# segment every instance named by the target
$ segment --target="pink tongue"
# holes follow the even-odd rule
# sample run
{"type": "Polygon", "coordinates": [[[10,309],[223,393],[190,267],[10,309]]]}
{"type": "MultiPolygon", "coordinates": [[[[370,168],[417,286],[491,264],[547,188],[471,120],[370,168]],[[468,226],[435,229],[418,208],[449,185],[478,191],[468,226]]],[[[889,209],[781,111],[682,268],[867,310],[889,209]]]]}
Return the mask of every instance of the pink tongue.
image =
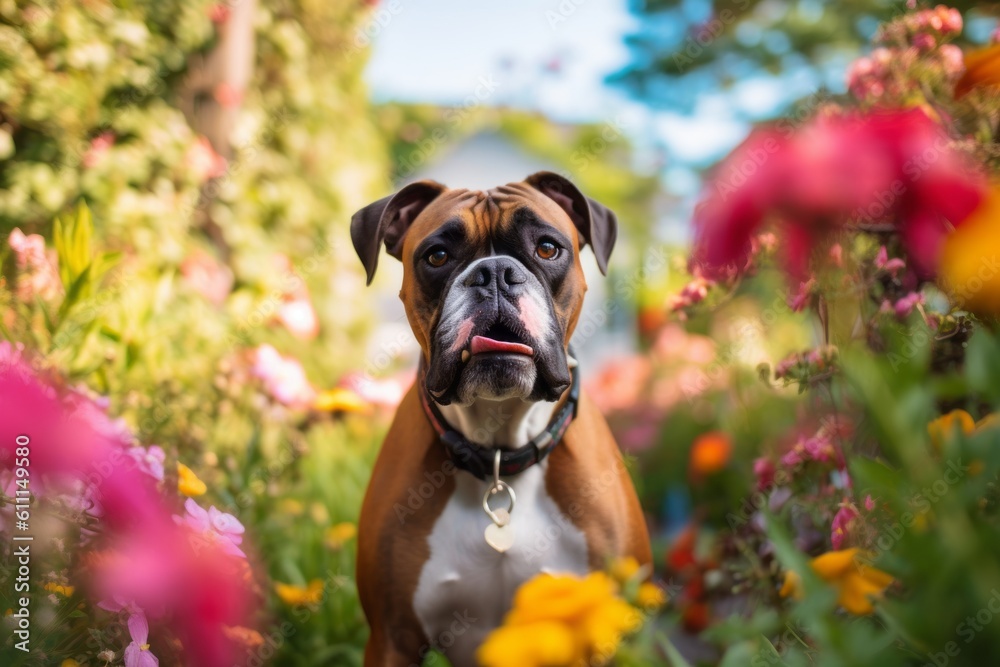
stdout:
{"type": "Polygon", "coordinates": [[[471,354],[475,355],[477,354],[491,352],[501,352],[517,354],[521,354],[529,356],[533,356],[533,349],[529,346],[520,343],[499,341],[486,337],[477,335],[472,338],[471,345],[471,354]]]}

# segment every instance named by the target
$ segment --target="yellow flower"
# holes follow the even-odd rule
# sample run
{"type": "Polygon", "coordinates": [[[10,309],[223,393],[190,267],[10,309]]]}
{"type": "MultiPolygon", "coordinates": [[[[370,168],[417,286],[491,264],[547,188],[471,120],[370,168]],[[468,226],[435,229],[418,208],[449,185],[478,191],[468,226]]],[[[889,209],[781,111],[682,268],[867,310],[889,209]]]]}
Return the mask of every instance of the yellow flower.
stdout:
{"type": "Polygon", "coordinates": [[[203,495],[207,490],[205,483],[197,477],[193,471],[183,463],[177,462],[178,482],[178,490],[181,494],[189,497],[193,497],[203,495]]]}
{"type": "Polygon", "coordinates": [[[981,314],[990,315],[1000,314],[1000,275],[990,267],[994,257],[1000,254],[1000,183],[994,183],[981,205],[946,238],[941,254],[939,270],[945,290],[950,294],[956,305],[981,314]]]}
{"type": "Polygon", "coordinates": [[[343,547],[346,542],[354,538],[357,532],[356,526],[352,523],[348,522],[342,522],[328,528],[325,534],[325,540],[327,545],[332,549],[337,550],[343,547]]]}
{"type": "Polygon", "coordinates": [[[583,660],[579,650],[574,632],[564,624],[552,621],[542,621],[524,625],[502,626],[491,633],[477,651],[477,659],[482,667],[523,667],[573,665],[583,660]]]}
{"type": "Polygon", "coordinates": [[[278,510],[283,513],[293,516],[298,516],[302,514],[304,510],[304,506],[299,500],[292,498],[284,498],[279,501],[278,506],[278,510]]]}
{"type": "Polygon", "coordinates": [[[603,572],[594,572],[582,578],[570,575],[541,574],[523,584],[515,595],[513,606],[504,621],[504,625],[490,634],[477,653],[480,663],[486,667],[525,667],[595,665],[604,664],[614,656],[623,635],[637,629],[643,620],[639,611],[617,596],[617,587],[614,580],[603,572]]]}
{"type": "Polygon", "coordinates": [[[72,586],[56,584],[56,583],[45,583],[43,587],[47,592],[57,593],[62,596],[67,598],[73,595],[75,588],[72,586]]]}
{"type": "Polygon", "coordinates": [[[927,426],[927,430],[934,448],[940,450],[944,442],[953,435],[956,428],[960,428],[961,432],[966,435],[972,433],[975,428],[975,422],[969,413],[963,410],[954,410],[930,422],[927,426]]]}
{"type": "Polygon", "coordinates": [[[306,587],[278,582],[274,584],[275,592],[282,601],[290,605],[304,606],[318,604],[322,599],[324,586],[322,580],[318,579],[313,579],[306,587]]]}
{"type": "Polygon", "coordinates": [[[61,661],[60,667],[80,667],[80,663],[74,659],[69,658],[61,661]]]}
{"type": "Polygon", "coordinates": [[[665,605],[667,601],[666,595],[661,587],[651,582],[645,582],[640,585],[637,594],[636,600],[639,607],[650,611],[659,609],[665,605]]]}
{"type": "MultiPolygon", "coordinates": [[[[838,604],[850,613],[857,615],[871,614],[874,610],[871,599],[880,597],[893,582],[893,578],[886,573],[860,562],[860,550],[856,548],[828,552],[811,560],[810,566],[818,576],[838,591],[838,604]]],[[[786,574],[780,594],[783,597],[793,596],[797,599],[802,599],[803,594],[799,575],[790,571],[786,574]]]]}
{"type": "Polygon", "coordinates": [[[802,600],[804,597],[804,591],[802,585],[801,578],[795,571],[789,570],[785,572],[785,574],[782,587],[779,592],[780,596],[784,598],[793,597],[797,600],[802,600]]]}
{"type": "Polygon", "coordinates": [[[613,578],[620,584],[624,584],[636,576],[639,572],[641,567],[638,561],[632,556],[616,558],[611,564],[610,573],[613,578]]]}
{"type": "Polygon", "coordinates": [[[993,428],[1000,426],[1000,414],[996,413],[991,413],[978,421],[975,425],[975,431],[977,432],[993,428]]]}
{"type": "Polygon", "coordinates": [[[955,92],[955,97],[962,97],[976,86],[993,86],[1000,85],[1000,45],[995,45],[969,52],[964,55],[965,72],[956,85],[955,92]]]}
{"type": "Polygon", "coordinates": [[[331,412],[345,412],[366,413],[371,410],[371,405],[360,396],[351,390],[342,388],[334,388],[320,392],[316,397],[313,406],[315,410],[331,412]]]}

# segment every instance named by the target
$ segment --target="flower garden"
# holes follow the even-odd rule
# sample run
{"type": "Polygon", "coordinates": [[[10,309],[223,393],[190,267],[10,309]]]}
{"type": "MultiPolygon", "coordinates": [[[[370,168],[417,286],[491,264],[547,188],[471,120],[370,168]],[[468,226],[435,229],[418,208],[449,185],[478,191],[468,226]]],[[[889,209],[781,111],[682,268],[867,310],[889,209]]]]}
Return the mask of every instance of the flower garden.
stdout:
{"type": "MultiPolygon", "coordinates": [[[[0,3],[0,603],[3,665],[361,665],[367,629],[353,581],[358,510],[382,435],[414,375],[412,359],[366,344],[378,322],[347,232],[351,213],[389,191],[403,145],[441,121],[421,108],[371,104],[360,79],[367,47],[356,38],[374,8],[354,3],[261,3],[255,6],[254,79],[242,89],[225,82],[192,93],[191,65],[209,56],[237,22],[239,7],[202,0],[167,0],[155,3],[0,3]],[[206,104],[235,118],[226,147],[213,143],[194,109],[206,104]]],[[[1000,660],[1000,231],[997,135],[1000,129],[1000,44],[972,48],[963,40],[964,14],[946,7],[910,7],[878,29],[873,46],[846,70],[847,94],[807,97],[786,117],[760,126],[706,176],[689,247],[668,250],[669,276],[651,275],[633,295],[640,338],[635,353],[595,370],[584,388],[604,411],[628,459],[654,541],[654,570],[623,559],[587,576],[541,575],[519,588],[512,610],[477,653],[484,667],[767,665],[991,665],[1000,660]]],[[[656,185],[617,166],[595,166],[578,179],[641,228],[642,206],[656,185]]],[[[509,112],[499,122],[525,144],[566,165],[594,131],[586,127],[562,147],[532,114],[509,112]]],[[[448,665],[442,645],[428,647],[424,665],[448,665]]],[[[637,266],[612,267],[611,280],[636,273],[637,266]]]]}

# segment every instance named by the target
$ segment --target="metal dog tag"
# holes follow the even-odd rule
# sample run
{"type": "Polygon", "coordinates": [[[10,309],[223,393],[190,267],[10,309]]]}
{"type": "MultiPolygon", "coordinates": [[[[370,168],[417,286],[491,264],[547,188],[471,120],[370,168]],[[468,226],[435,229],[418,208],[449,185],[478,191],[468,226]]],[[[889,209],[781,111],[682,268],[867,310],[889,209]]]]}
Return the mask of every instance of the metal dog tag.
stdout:
{"type": "Polygon", "coordinates": [[[514,545],[514,533],[510,523],[511,515],[516,499],[514,491],[508,484],[500,479],[500,468],[501,452],[497,450],[494,460],[494,468],[493,483],[485,492],[482,505],[485,512],[492,522],[485,530],[484,535],[486,543],[499,553],[504,553],[514,545]],[[489,504],[489,499],[493,496],[502,493],[507,493],[509,504],[507,508],[492,509],[489,504]]]}
{"type": "Polygon", "coordinates": [[[514,540],[514,534],[512,526],[508,524],[503,526],[492,523],[486,529],[484,535],[486,543],[499,553],[504,553],[513,546],[514,540]]]}

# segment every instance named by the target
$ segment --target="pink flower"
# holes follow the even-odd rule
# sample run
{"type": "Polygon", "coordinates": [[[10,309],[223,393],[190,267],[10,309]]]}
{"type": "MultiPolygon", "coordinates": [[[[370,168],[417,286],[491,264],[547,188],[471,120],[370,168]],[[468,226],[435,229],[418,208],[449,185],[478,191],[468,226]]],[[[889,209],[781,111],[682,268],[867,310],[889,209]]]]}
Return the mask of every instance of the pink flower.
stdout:
{"type": "MultiPolygon", "coordinates": [[[[116,430],[120,427],[105,416],[103,424],[98,417],[104,410],[95,404],[89,411],[79,407],[89,401],[79,393],[62,395],[41,380],[24,361],[0,345],[0,356],[7,356],[0,369],[0,464],[14,461],[17,447],[23,446],[26,429],[30,438],[32,479],[85,482],[102,506],[102,544],[107,547],[83,569],[94,579],[86,588],[97,593],[97,599],[125,606],[125,601],[141,610],[161,609],[184,650],[184,663],[193,667],[212,667],[235,662],[240,652],[224,632],[224,626],[248,625],[252,607],[245,583],[245,561],[222,551],[222,542],[230,542],[242,530],[221,514],[209,518],[213,532],[223,537],[193,544],[186,529],[176,525],[149,477],[135,468],[116,430]]],[[[147,666],[157,664],[144,648],[149,628],[137,618],[129,624],[134,645],[126,664],[147,666]]]]}
{"type": "Polygon", "coordinates": [[[92,139],[87,150],[82,159],[82,164],[87,168],[91,168],[98,164],[100,161],[115,143],[116,139],[112,132],[105,132],[100,134],[92,139]]]}
{"type": "Polygon", "coordinates": [[[226,160],[216,152],[207,138],[203,136],[197,139],[189,148],[185,160],[187,168],[195,175],[196,180],[200,183],[223,175],[227,169],[226,160]]]}
{"type": "Polygon", "coordinates": [[[831,528],[831,539],[832,545],[835,550],[843,549],[849,533],[850,525],[860,515],[852,506],[844,504],[838,511],[834,517],[831,528]]]}
{"type": "Polygon", "coordinates": [[[768,458],[762,457],[756,459],[753,463],[753,472],[756,478],[757,486],[757,490],[763,490],[769,487],[773,484],[776,470],[774,463],[768,458]]]}
{"type": "Polygon", "coordinates": [[[900,258],[891,258],[885,265],[883,269],[895,277],[901,271],[905,270],[906,266],[905,261],[900,258]]]}
{"type": "Polygon", "coordinates": [[[204,252],[197,251],[184,259],[180,267],[181,272],[184,282],[210,302],[217,306],[222,304],[231,292],[234,280],[233,273],[229,267],[204,252]]]}
{"type": "Polygon", "coordinates": [[[218,25],[224,24],[230,18],[230,9],[228,5],[224,3],[219,3],[211,6],[208,10],[209,17],[212,22],[218,25]]]}
{"type": "Polygon", "coordinates": [[[292,357],[284,357],[271,345],[263,344],[254,351],[254,365],[252,371],[255,376],[262,379],[268,391],[274,399],[283,404],[294,407],[304,407],[312,404],[316,394],[315,390],[309,382],[300,363],[292,357]]]}
{"type": "Polygon", "coordinates": [[[946,44],[939,48],[938,53],[946,75],[950,78],[958,78],[965,70],[964,55],[960,47],[952,44],[946,44]]]}
{"type": "Polygon", "coordinates": [[[875,264],[876,268],[881,269],[885,266],[888,260],[888,254],[886,246],[882,245],[879,250],[875,258],[875,264]]]}
{"type": "Polygon", "coordinates": [[[805,309],[811,300],[816,287],[816,279],[810,279],[805,282],[800,282],[797,292],[788,296],[788,306],[794,312],[799,312],[805,309]]]}
{"type": "Polygon", "coordinates": [[[239,107],[243,100],[245,91],[227,82],[222,82],[217,85],[213,92],[213,96],[220,105],[225,108],[235,108],[239,107]]]}
{"type": "Polygon", "coordinates": [[[127,453],[135,462],[139,470],[157,480],[162,482],[164,478],[164,468],[165,454],[162,448],[156,445],[153,445],[148,447],[136,446],[131,447],[127,453]]]}
{"type": "Polygon", "coordinates": [[[148,636],[148,623],[144,614],[140,613],[130,615],[127,623],[132,641],[126,648],[124,654],[125,667],[158,667],[159,662],[156,656],[149,651],[148,636]]]}
{"type": "Polygon", "coordinates": [[[678,311],[689,307],[702,301],[707,297],[709,289],[715,283],[700,276],[696,276],[682,288],[680,293],[671,297],[668,301],[668,306],[671,311],[678,311]]]}
{"type": "Polygon", "coordinates": [[[866,511],[870,512],[874,510],[876,506],[875,502],[871,495],[867,495],[864,502],[865,507],[866,511]]]}
{"type": "Polygon", "coordinates": [[[338,383],[339,386],[350,390],[359,395],[365,402],[388,409],[394,409],[398,406],[406,392],[413,382],[415,377],[415,371],[404,371],[388,378],[376,379],[359,372],[349,373],[342,377],[338,383]]]}
{"type": "Polygon", "coordinates": [[[145,612],[133,601],[125,601],[118,597],[97,603],[97,607],[116,613],[123,611],[128,613],[127,625],[131,640],[124,652],[124,662],[127,667],[158,667],[158,658],[150,652],[148,641],[149,627],[145,612]]]}
{"type": "Polygon", "coordinates": [[[186,516],[174,516],[175,521],[190,528],[203,537],[218,544],[222,551],[230,555],[246,558],[245,554],[239,547],[243,539],[244,527],[235,516],[220,511],[215,506],[211,506],[207,512],[192,499],[188,498],[185,502],[186,516]]]}
{"type": "Polygon", "coordinates": [[[298,338],[306,340],[315,338],[319,330],[318,318],[312,305],[308,298],[294,298],[281,304],[278,309],[278,317],[291,334],[298,338]]]}
{"type": "Polygon", "coordinates": [[[8,244],[15,254],[16,265],[19,273],[17,279],[17,294],[20,299],[27,302],[33,301],[36,296],[47,300],[61,293],[62,287],[55,256],[47,253],[44,238],[37,234],[24,235],[19,228],[14,228],[8,238],[8,244]]]}
{"type": "Polygon", "coordinates": [[[896,316],[900,319],[904,319],[908,317],[917,305],[924,303],[924,298],[922,294],[914,292],[910,293],[898,300],[895,304],[894,309],[896,316]]]}
{"type": "Polygon", "coordinates": [[[923,273],[933,272],[949,223],[959,225],[977,207],[983,196],[984,181],[958,152],[949,147],[946,135],[920,108],[904,111],[831,114],[820,116],[789,135],[774,128],[758,130],[726,159],[716,173],[706,197],[695,213],[694,264],[701,266],[709,277],[724,276],[745,266],[753,237],[770,218],[783,223],[786,271],[793,281],[803,281],[808,272],[808,260],[817,241],[846,225],[888,221],[896,226],[914,265],[923,273]]]}
{"type": "Polygon", "coordinates": [[[920,51],[929,51],[935,47],[936,41],[934,37],[927,33],[918,33],[912,37],[912,44],[920,51]]]}

